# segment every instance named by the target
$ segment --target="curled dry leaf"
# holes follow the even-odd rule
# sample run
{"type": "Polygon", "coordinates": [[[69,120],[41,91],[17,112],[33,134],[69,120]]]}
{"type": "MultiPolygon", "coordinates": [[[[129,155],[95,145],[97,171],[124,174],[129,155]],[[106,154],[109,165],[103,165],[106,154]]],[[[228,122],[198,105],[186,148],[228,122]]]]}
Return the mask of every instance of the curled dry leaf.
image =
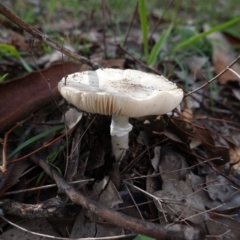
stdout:
{"type": "Polygon", "coordinates": [[[80,112],[73,108],[72,108],[68,110],[67,111],[65,114],[65,123],[67,127],[68,130],[74,128],[79,121],[81,120],[82,116],[82,112],[80,112]]]}
{"type": "Polygon", "coordinates": [[[154,149],[154,157],[155,158],[151,159],[152,167],[154,168],[155,172],[158,172],[158,167],[160,159],[160,152],[161,148],[160,146],[156,146],[154,149]]]}

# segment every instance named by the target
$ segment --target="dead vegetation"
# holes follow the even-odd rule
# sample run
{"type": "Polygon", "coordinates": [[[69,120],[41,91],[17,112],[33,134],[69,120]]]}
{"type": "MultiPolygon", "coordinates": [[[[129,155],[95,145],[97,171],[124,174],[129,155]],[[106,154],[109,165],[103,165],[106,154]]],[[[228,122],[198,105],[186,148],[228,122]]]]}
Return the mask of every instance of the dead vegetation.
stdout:
{"type": "MultiPolygon", "coordinates": [[[[2,239],[25,239],[29,238],[46,239],[48,234],[57,239],[92,238],[97,239],[134,238],[138,233],[158,239],[239,239],[240,174],[239,167],[240,160],[239,109],[240,92],[239,83],[240,68],[236,54],[239,50],[239,38],[222,32],[214,32],[194,45],[198,51],[184,48],[172,55],[165,55],[183,36],[177,28],[170,40],[163,45],[154,63],[149,65],[144,56],[143,43],[138,8],[132,9],[132,18],[114,25],[109,2],[102,1],[100,5],[101,13],[101,24],[97,24],[97,17],[93,13],[91,25],[86,27],[83,21],[77,22],[70,17],[72,12],[62,8],[57,17],[68,16],[67,20],[39,26],[28,25],[25,21],[0,4],[0,12],[7,18],[2,18],[0,41],[2,49],[8,50],[1,56],[0,77],[7,73],[9,78],[0,85],[0,123],[2,162],[1,169],[0,194],[2,239]],[[129,146],[119,168],[112,155],[110,132],[111,117],[83,112],[63,101],[57,89],[58,82],[65,76],[75,72],[99,68],[107,68],[136,69],[157,74],[163,74],[184,90],[185,96],[180,109],[176,109],[171,113],[161,116],[148,116],[130,119],[133,129],[129,135],[129,146]],[[49,28],[54,32],[65,33],[61,43],[54,41],[45,32],[49,28]],[[15,51],[8,46],[14,46],[17,52],[29,52],[20,56],[11,54],[15,51]],[[49,51],[43,43],[55,48],[49,51]],[[25,72],[30,68],[36,71],[29,73],[25,72]],[[209,49],[203,48],[210,43],[209,49]],[[74,46],[76,37],[78,45],[74,46]]],[[[147,19],[154,25],[148,43],[149,50],[153,49],[157,40],[170,23],[163,13],[160,17],[152,10],[147,19]],[[156,24],[164,27],[156,30],[156,24]]],[[[171,3],[164,9],[171,12],[171,3]]],[[[208,31],[209,26],[204,26],[202,31],[208,31]]]]}

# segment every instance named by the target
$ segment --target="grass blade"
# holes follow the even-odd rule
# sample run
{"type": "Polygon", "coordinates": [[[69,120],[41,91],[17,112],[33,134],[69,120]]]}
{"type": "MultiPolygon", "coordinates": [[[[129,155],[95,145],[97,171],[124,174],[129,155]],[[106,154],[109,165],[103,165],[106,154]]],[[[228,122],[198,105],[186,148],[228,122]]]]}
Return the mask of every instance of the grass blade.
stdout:
{"type": "Polygon", "coordinates": [[[8,73],[5,74],[1,76],[0,77],[0,83],[3,82],[8,75],[8,73]]]}
{"type": "Polygon", "coordinates": [[[208,35],[214,32],[222,30],[240,21],[240,16],[229,21],[217,26],[212,28],[209,30],[192,37],[189,39],[185,41],[181,42],[171,49],[167,54],[168,55],[169,55],[177,51],[178,50],[188,46],[203,38],[208,35]]]}
{"type": "Polygon", "coordinates": [[[151,51],[150,55],[148,59],[148,65],[153,65],[156,61],[158,55],[162,48],[169,36],[172,30],[173,26],[173,25],[172,23],[169,27],[163,34],[159,39],[157,43],[156,43],[151,51]]]}
{"type": "Polygon", "coordinates": [[[141,28],[143,40],[144,48],[144,52],[145,60],[149,59],[148,58],[148,22],[147,17],[145,4],[145,0],[139,0],[139,12],[140,16],[141,28]]]}
{"type": "Polygon", "coordinates": [[[27,146],[33,143],[46,136],[51,134],[52,133],[64,128],[64,126],[62,125],[58,125],[60,126],[56,126],[37,135],[29,139],[21,144],[12,152],[11,153],[7,158],[8,159],[9,159],[13,156],[18,152],[27,146]]]}
{"type": "Polygon", "coordinates": [[[9,44],[0,44],[0,58],[2,54],[3,55],[5,55],[6,54],[16,58],[19,60],[27,72],[31,72],[33,71],[32,69],[21,56],[17,49],[13,46],[9,44]]]}

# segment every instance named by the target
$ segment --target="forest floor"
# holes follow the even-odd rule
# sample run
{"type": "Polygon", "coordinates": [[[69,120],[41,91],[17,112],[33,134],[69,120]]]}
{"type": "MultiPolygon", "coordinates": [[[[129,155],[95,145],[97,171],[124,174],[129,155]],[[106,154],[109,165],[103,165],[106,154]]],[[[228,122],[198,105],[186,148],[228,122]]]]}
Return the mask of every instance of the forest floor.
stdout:
{"type": "Polygon", "coordinates": [[[0,6],[0,142],[1,162],[0,173],[1,239],[10,240],[37,239],[83,239],[187,239],[240,239],[240,84],[240,54],[240,10],[237,1],[133,1],[122,0],[82,1],[74,0],[68,1],[24,0],[7,2],[0,6]],[[118,165],[112,155],[110,131],[111,116],[87,113],[71,105],[62,98],[57,88],[59,80],[74,72],[91,71],[96,67],[103,68],[133,69],[164,76],[183,90],[184,96],[180,105],[170,113],[160,116],[144,116],[140,118],[129,118],[133,128],[129,135],[129,147],[118,165]]]}

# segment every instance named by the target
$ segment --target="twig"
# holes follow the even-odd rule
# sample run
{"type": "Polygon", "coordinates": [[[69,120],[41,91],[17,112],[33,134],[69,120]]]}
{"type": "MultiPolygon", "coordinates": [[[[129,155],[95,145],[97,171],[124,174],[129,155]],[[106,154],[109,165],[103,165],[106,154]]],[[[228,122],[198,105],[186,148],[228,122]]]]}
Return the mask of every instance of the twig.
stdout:
{"type": "Polygon", "coordinates": [[[226,71],[230,69],[230,67],[234,65],[240,58],[240,54],[234,61],[227,66],[227,67],[214,77],[205,83],[201,86],[190,92],[185,95],[184,98],[203,88],[208,85],[215,80],[220,76],[226,72],[226,71]]]}
{"type": "Polygon", "coordinates": [[[69,130],[56,138],[50,142],[45,143],[40,147],[29,153],[22,157],[9,161],[8,160],[8,165],[11,164],[21,161],[26,158],[38,152],[44,148],[48,147],[49,146],[65,136],[66,135],[72,131],[72,129],[69,129],[69,130]]]}
{"type": "Polygon", "coordinates": [[[127,54],[138,63],[143,67],[155,73],[155,74],[162,75],[161,72],[145,64],[141,61],[135,57],[128,51],[122,46],[119,44],[117,44],[117,47],[121,50],[127,54]]]}
{"type": "Polygon", "coordinates": [[[42,167],[48,175],[54,179],[59,188],[59,190],[66,194],[72,202],[82,206],[86,209],[99,216],[112,224],[123,228],[131,231],[135,233],[140,233],[154,238],[161,239],[185,239],[183,232],[179,231],[174,231],[166,229],[157,224],[155,224],[145,221],[140,220],[123,214],[114,210],[110,209],[99,203],[89,198],[69,184],[59,175],[57,171],[47,164],[47,162],[41,159],[35,155],[32,155],[31,158],[34,163],[42,167]]]}
{"type": "Polygon", "coordinates": [[[98,69],[99,68],[98,64],[92,62],[88,59],[73,52],[64,47],[57,43],[56,43],[49,38],[46,34],[26,23],[15,14],[9,9],[2,4],[0,2],[0,13],[1,13],[21,28],[33,36],[46,44],[51,47],[75,59],[84,64],[86,64],[90,66],[94,69],[98,69]]]}
{"type": "Polygon", "coordinates": [[[106,38],[106,23],[105,19],[106,15],[105,17],[106,11],[105,13],[106,7],[106,5],[105,0],[101,0],[101,4],[102,18],[102,29],[103,41],[104,53],[104,57],[107,58],[107,53],[106,38]]]}
{"type": "Polygon", "coordinates": [[[237,72],[230,68],[228,68],[228,70],[235,74],[240,80],[240,76],[237,72]]]}
{"type": "Polygon", "coordinates": [[[157,29],[159,25],[163,19],[168,9],[173,5],[174,1],[175,0],[170,0],[172,1],[169,1],[167,5],[164,9],[163,13],[162,14],[154,26],[153,29],[150,34],[148,38],[149,39],[151,39],[153,35],[157,29]]]}
{"type": "Polygon", "coordinates": [[[4,214],[9,215],[14,215],[19,216],[23,218],[38,218],[56,216],[62,216],[62,212],[66,203],[59,197],[55,197],[47,200],[43,202],[36,204],[29,204],[21,203],[11,199],[2,199],[0,202],[0,206],[4,213],[4,214]]]}
{"type": "Polygon", "coordinates": [[[133,202],[135,206],[135,207],[137,210],[142,220],[144,220],[144,217],[143,217],[141,212],[136,202],[129,189],[127,185],[124,183],[125,186],[127,191],[133,202]]]}
{"type": "Polygon", "coordinates": [[[133,25],[134,20],[137,14],[138,8],[138,0],[137,2],[134,10],[130,24],[127,29],[125,36],[124,43],[123,41],[123,45],[124,47],[126,43],[131,29],[133,25]]]}
{"type": "Polygon", "coordinates": [[[7,163],[7,152],[6,154],[7,150],[6,151],[7,147],[7,143],[8,137],[10,133],[24,122],[23,120],[22,122],[21,122],[17,124],[8,131],[6,133],[4,137],[3,145],[2,156],[2,166],[0,166],[0,170],[5,176],[7,173],[7,167],[9,163],[8,161],[7,163]]]}
{"type": "Polygon", "coordinates": [[[135,236],[135,234],[131,234],[115,236],[108,237],[84,238],[68,238],[60,237],[49,235],[39,233],[31,231],[16,224],[2,216],[0,216],[3,220],[14,227],[15,227],[25,232],[32,234],[36,236],[38,236],[46,238],[62,240],[85,240],[107,240],[118,239],[135,236]]]}
{"type": "MultiPolygon", "coordinates": [[[[24,193],[22,192],[26,192],[39,191],[37,190],[52,188],[58,186],[55,184],[49,184],[47,185],[36,187],[31,188],[23,190],[20,190],[8,192],[3,195],[4,196],[15,194],[24,193]]],[[[87,183],[89,183],[87,182],[94,181],[94,179],[92,178],[90,179],[86,179],[70,182],[68,183],[71,184],[87,183]]]]}

